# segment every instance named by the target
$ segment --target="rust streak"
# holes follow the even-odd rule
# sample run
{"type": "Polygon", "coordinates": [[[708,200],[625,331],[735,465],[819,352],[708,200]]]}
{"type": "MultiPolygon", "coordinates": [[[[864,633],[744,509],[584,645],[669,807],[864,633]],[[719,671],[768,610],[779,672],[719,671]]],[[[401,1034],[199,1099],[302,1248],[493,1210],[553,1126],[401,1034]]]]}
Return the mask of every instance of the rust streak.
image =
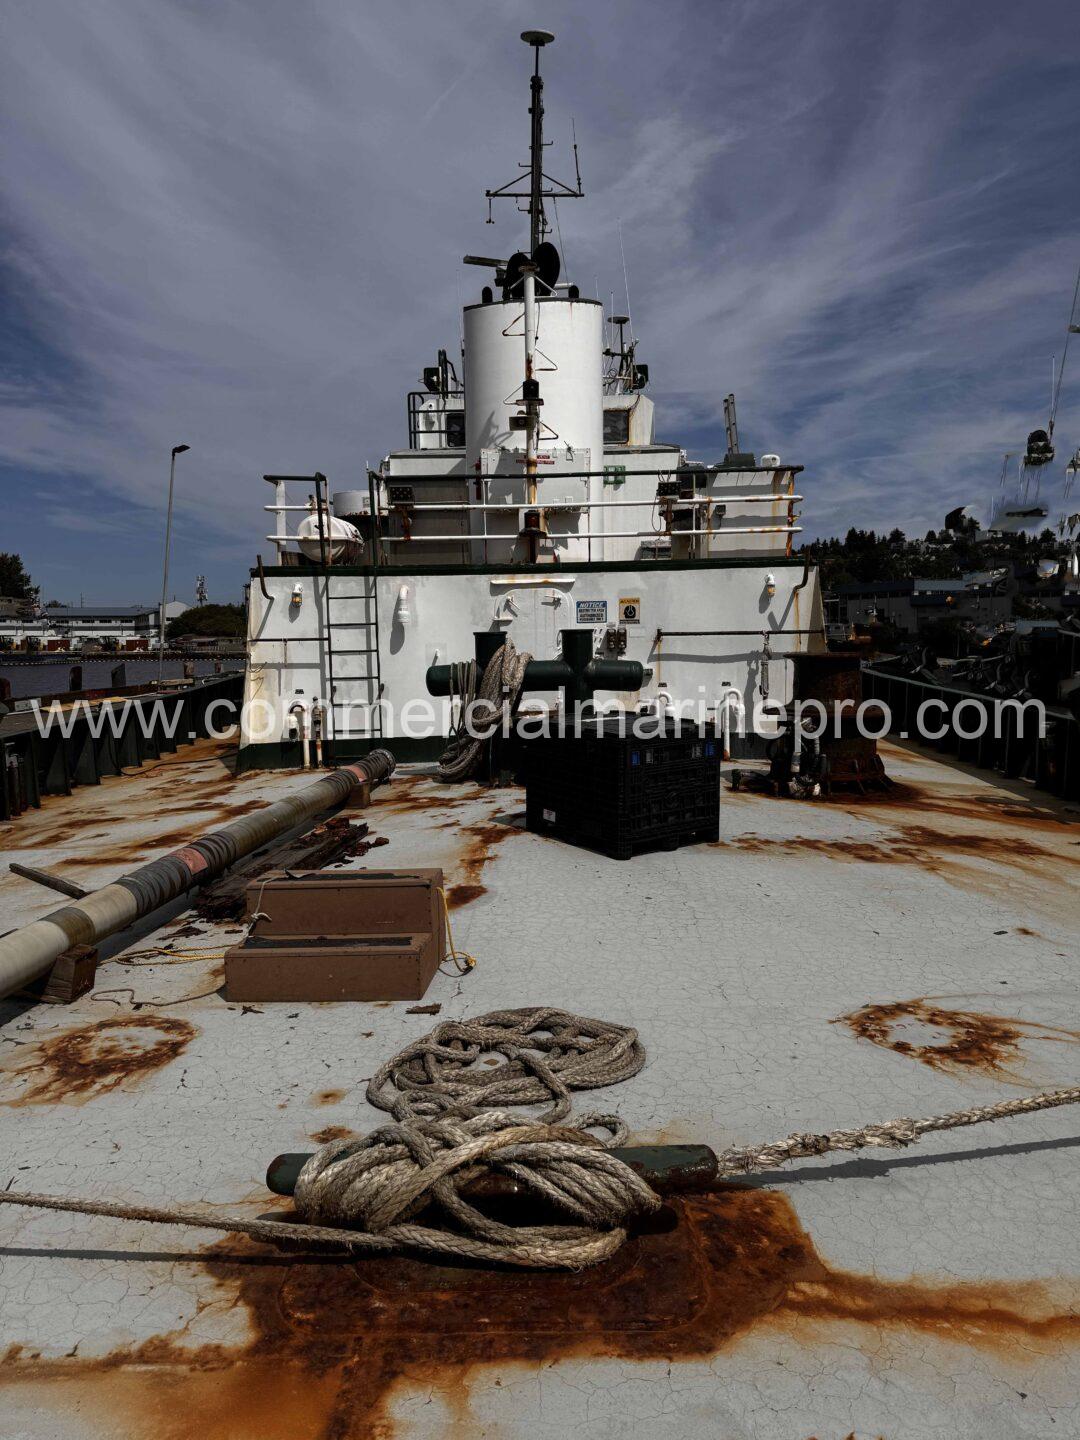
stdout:
{"type": "Polygon", "coordinates": [[[476,784],[462,785],[449,785],[425,775],[411,775],[393,779],[386,790],[376,792],[378,809],[383,813],[409,813],[433,810],[446,811],[456,810],[491,796],[491,790],[476,784]]]}
{"type": "Polygon", "coordinates": [[[485,894],[487,889],[480,878],[485,867],[493,857],[496,847],[516,832],[514,827],[491,822],[485,822],[462,827],[461,832],[467,842],[460,861],[462,879],[447,889],[447,903],[451,910],[460,908],[485,894]]]}
{"type": "Polygon", "coordinates": [[[709,843],[714,848],[760,853],[814,854],[841,861],[886,864],[934,866],[935,861],[947,866],[954,858],[977,858],[1029,868],[1045,861],[1055,865],[1080,866],[1080,857],[1062,855],[1030,840],[1014,835],[993,835],[945,831],[922,825],[901,825],[891,833],[865,838],[831,838],[808,836],[766,836],[746,834],[709,843]]]}
{"type": "Polygon", "coordinates": [[[885,813],[911,812],[915,816],[933,814],[947,819],[1004,826],[1014,830],[1019,827],[1052,835],[1071,835],[1076,833],[1076,825],[1057,808],[1040,802],[1037,797],[1028,798],[1009,795],[988,787],[985,791],[942,784],[927,786],[906,782],[896,782],[889,791],[868,796],[853,807],[862,815],[869,810],[880,810],[885,813]]]}

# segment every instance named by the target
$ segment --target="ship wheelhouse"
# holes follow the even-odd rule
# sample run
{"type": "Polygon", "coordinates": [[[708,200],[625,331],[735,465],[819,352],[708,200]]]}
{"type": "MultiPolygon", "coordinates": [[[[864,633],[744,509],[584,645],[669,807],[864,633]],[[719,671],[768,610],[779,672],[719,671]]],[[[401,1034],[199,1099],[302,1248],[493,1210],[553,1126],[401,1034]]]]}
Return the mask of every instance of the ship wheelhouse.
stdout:
{"type": "Polygon", "coordinates": [[[567,630],[590,630],[595,654],[628,656],[644,666],[641,692],[617,697],[629,704],[668,704],[696,697],[717,718],[734,693],[748,714],[762,696],[790,697],[785,652],[825,647],[818,577],[792,553],[799,526],[798,465],[744,451],[740,446],[733,394],[724,399],[727,450],[712,464],[692,459],[684,447],[657,439],[648,365],[641,361],[629,315],[612,315],[561,274],[561,257],[549,238],[543,199],[582,195],[543,172],[542,32],[525,33],[537,56],[531,83],[532,155],[521,176],[487,195],[527,202],[529,248],[507,257],[465,256],[465,263],[484,271],[478,297],[463,308],[461,354],[440,350],[406,399],[407,442],[349,488],[333,491],[323,477],[265,477],[274,482],[276,564],[259,568],[250,591],[248,698],[260,697],[283,716],[280,735],[266,744],[245,733],[242,746],[252,765],[300,755],[299,741],[316,730],[335,760],[393,738],[401,758],[439,753],[445,729],[416,746],[387,715],[425,696],[428,668],[472,659],[476,635],[504,634],[538,659],[558,657],[567,630]],[[296,510],[306,510],[302,535],[289,524],[296,510]]]}

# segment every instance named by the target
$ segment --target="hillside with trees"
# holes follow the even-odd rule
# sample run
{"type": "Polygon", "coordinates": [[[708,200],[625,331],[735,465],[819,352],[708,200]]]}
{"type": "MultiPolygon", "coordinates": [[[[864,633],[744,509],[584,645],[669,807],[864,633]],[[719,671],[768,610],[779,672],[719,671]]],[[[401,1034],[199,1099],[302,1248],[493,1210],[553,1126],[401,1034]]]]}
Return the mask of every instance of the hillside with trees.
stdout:
{"type": "Polygon", "coordinates": [[[901,529],[881,533],[851,527],[843,538],[836,537],[808,542],[796,552],[820,567],[822,589],[827,591],[844,584],[913,578],[945,579],[967,572],[1034,563],[1054,541],[1053,531],[1045,530],[1039,535],[987,536],[985,532],[960,533],[929,530],[922,540],[909,539],[901,529]]]}
{"type": "Polygon", "coordinates": [[[168,621],[166,628],[166,639],[171,642],[185,636],[195,636],[206,638],[244,639],[246,635],[246,613],[244,607],[238,604],[206,604],[192,607],[168,621]]]}

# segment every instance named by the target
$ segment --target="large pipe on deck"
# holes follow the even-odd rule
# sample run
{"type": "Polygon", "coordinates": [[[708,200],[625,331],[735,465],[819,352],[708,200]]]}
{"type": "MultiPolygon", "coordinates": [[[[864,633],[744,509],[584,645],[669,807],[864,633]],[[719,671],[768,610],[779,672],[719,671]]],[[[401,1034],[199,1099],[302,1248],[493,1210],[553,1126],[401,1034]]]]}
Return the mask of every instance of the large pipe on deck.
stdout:
{"type": "Polygon", "coordinates": [[[236,861],[346,800],[357,784],[387,780],[397,765],[391,753],[380,748],[352,765],[335,770],[295,794],[279,800],[148,864],[28,925],[0,937],[0,998],[20,989],[48,970],[59,956],[74,945],[94,945],[196,887],[214,879],[236,861]]]}

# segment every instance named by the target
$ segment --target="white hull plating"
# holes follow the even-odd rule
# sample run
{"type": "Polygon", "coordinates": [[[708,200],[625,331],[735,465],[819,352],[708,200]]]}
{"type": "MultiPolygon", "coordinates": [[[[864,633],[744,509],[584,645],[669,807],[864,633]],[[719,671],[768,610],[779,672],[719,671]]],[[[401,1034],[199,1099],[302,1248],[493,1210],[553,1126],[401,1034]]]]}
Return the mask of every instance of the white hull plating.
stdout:
{"type": "Polygon", "coordinates": [[[762,698],[763,677],[770,703],[782,705],[791,700],[791,653],[824,649],[822,606],[816,571],[774,560],[759,564],[611,569],[547,568],[529,572],[381,573],[333,569],[326,573],[289,571],[266,574],[267,598],[252,585],[243,745],[279,744],[295,737],[291,707],[326,708],[326,733],[360,742],[380,732],[370,712],[381,697],[383,738],[433,739],[447,734],[448,702],[429,700],[425,679],[428,666],[472,659],[475,631],[500,631],[537,659],[556,659],[563,629],[592,628],[600,655],[610,629],[626,628],[626,658],[641,661],[647,674],[641,695],[598,695],[631,703],[667,694],[673,703],[714,714],[727,689],[738,692],[749,720],[762,698]],[[381,637],[379,676],[368,650],[377,604],[381,637]],[[763,635],[771,635],[766,677],[762,673],[763,635]],[[657,636],[657,631],[713,633],[657,636]]]}

